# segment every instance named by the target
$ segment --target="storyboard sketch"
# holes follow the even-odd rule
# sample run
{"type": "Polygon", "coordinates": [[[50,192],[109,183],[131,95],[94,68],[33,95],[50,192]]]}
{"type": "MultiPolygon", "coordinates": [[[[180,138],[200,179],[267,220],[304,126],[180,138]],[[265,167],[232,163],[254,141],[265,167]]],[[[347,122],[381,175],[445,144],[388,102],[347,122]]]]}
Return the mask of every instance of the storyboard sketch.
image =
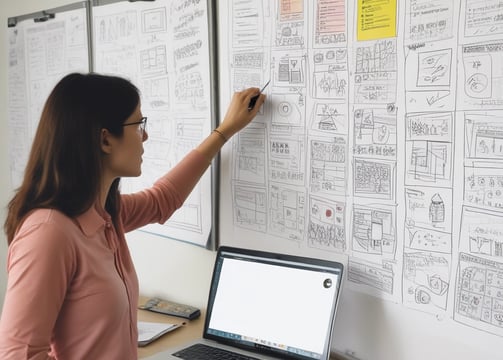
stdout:
{"type": "MultiPolygon", "coordinates": [[[[142,112],[148,119],[148,141],[144,143],[144,151],[141,177],[122,179],[122,192],[138,191],[151,185],[173,167],[211,131],[210,86],[207,5],[204,1],[179,2],[168,0],[157,0],[151,3],[138,3],[119,2],[93,8],[94,57],[96,72],[127,77],[140,89],[142,112]]],[[[181,208],[164,224],[153,224],[143,227],[145,231],[203,246],[207,243],[211,228],[211,171],[207,171],[181,208]]]]}
{"type": "Polygon", "coordinates": [[[18,22],[13,26],[8,28],[8,109],[10,176],[12,187],[16,188],[21,185],[32,142],[38,125],[44,104],[51,90],[60,79],[71,72],[89,72],[87,25],[87,15],[86,8],[81,6],[80,8],[54,13],[54,17],[46,21],[39,21],[39,18],[30,18],[18,22]]]}
{"type": "Polygon", "coordinates": [[[226,204],[232,213],[233,239],[223,241],[244,246],[262,246],[347,262],[347,286],[355,291],[369,294],[442,319],[449,318],[479,330],[503,336],[503,161],[503,61],[503,22],[501,1],[449,0],[399,0],[387,1],[303,0],[247,1],[229,0],[220,8],[228,22],[223,41],[222,69],[226,71],[231,92],[272,82],[266,90],[267,100],[252,124],[234,137],[223,153],[229,176],[222,179],[222,188],[229,193],[226,204]]]}

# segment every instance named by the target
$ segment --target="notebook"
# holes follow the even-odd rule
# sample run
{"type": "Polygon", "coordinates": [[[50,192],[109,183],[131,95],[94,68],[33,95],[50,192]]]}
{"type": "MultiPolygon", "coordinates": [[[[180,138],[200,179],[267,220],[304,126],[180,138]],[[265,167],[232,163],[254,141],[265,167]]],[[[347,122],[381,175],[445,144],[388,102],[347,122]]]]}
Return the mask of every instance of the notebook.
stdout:
{"type": "MultiPolygon", "coordinates": [[[[338,262],[260,251],[223,246],[217,252],[209,294],[204,330],[201,338],[191,343],[156,354],[148,359],[152,360],[169,359],[200,359],[211,360],[211,355],[186,355],[195,349],[206,350],[208,346],[219,351],[232,352],[229,359],[241,359],[237,354],[241,354],[246,359],[315,359],[328,360],[330,355],[330,346],[338,301],[343,277],[343,265],[338,262]]],[[[227,358],[222,354],[217,354],[215,359],[221,360],[227,358]]]]}

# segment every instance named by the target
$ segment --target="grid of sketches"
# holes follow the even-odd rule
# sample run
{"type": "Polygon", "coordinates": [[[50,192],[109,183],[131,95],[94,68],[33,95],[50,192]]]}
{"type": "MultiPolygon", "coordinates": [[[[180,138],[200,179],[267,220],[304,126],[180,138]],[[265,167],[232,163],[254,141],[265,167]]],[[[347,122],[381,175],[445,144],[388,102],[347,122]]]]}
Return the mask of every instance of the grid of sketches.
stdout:
{"type": "Polygon", "coordinates": [[[503,212],[502,191],[503,184],[502,129],[501,118],[503,107],[503,87],[501,66],[503,45],[501,41],[502,22],[499,16],[494,16],[498,3],[493,1],[482,4],[472,0],[462,1],[462,9],[466,15],[460,30],[459,48],[460,56],[458,75],[458,107],[460,111],[460,124],[464,130],[464,186],[459,241],[459,252],[454,299],[454,320],[477,329],[503,336],[503,212]]]}
{"type": "Polygon", "coordinates": [[[503,165],[503,107],[502,70],[494,64],[501,63],[503,22],[498,15],[499,2],[489,1],[486,6],[476,0],[387,2],[387,9],[405,15],[403,23],[392,24],[384,31],[374,30],[395,17],[360,1],[354,4],[338,0],[244,1],[230,1],[229,17],[233,31],[229,34],[230,84],[235,91],[247,86],[260,86],[271,78],[267,101],[254,124],[233,139],[231,158],[232,206],[235,230],[244,229],[257,232],[277,247],[289,246],[296,251],[322,250],[321,257],[348,257],[347,284],[351,289],[402,304],[441,319],[448,317],[481,330],[503,335],[503,293],[501,275],[503,264],[503,165]],[[350,30],[345,22],[351,16],[357,28],[350,30]],[[381,23],[372,25],[372,17],[378,15],[381,23]]]}
{"type": "Polygon", "coordinates": [[[455,28],[457,23],[455,17],[459,10],[454,3],[448,4],[444,1],[434,1],[429,3],[430,10],[439,15],[433,17],[425,15],[418,1],[407,2],[404,40],[406,106],[405,125],[404,204],[405,212],[404,227],[402,291],[402,300],[405,306],[441,316],[447,311],[453,249],[453,172],[454,156],[456,72],[455,62],[457,51],[455,44],[455,28]]]}
{"type": "Polygon", "coordinates": [[[346,6],[344,0],[311,2],[301,1],[231,1],[229,9],[229,48],[231,89],[237,90],[251,86],[260,87],[271,78],[271,85],[267,88],[268,100],[253,124],[234,137],[232,147],[232,193],[234,226],[268,234],[279,241],[286,240],[311,248],[342,253],[348,251],[345,230],[347,185],[349,71],[348,63],[346,23],[346,6]]]}
{"type": "MultiPolygon", "coordinates": [[[[141,91],[142,112],[149,118],[148,132],[150,140],[145,143],[143,177],[123,180],[123,192],[135,191],[150,185],[172,167],[200,142],[211,129],[209,63],[207,10],[205,1],[179,4],[166,0],[159,0],[154,3],[118,3],[100,6],[93,9],[96,71],[129,77],[141,91]]],[[[211,227],[211,179],[208,171],[179,210],[164,224],[154,224],[144,227],[147,231],[204,246],[208,239],[211,227]]]]}
{"type": "Polygon", "coordinates": [[[65,75],[72,72],[89,72],[86,9],[81,8],[57,13],[57,17],[47,22],[35,22],[31,19],[27,19],[8,29],[9,44],[8,61],[8,80],[9,96],[8,103],[9,137],[10,176],[13,188],[17,188],[21,184],[31,145],[40,117],[44,103],[55,84],[65,75]]]}

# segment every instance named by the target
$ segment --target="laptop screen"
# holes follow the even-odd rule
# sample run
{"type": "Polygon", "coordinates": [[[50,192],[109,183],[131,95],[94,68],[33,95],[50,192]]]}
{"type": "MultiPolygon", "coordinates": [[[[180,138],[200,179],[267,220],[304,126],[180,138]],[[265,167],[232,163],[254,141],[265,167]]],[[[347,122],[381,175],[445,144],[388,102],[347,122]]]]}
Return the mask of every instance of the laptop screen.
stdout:
{"type": "Polygon", "coordinates": [[[285,357],[304,359],[329,359],[331,333],[342,276],[342,264],[322,260],[225,247],[221,247],[218,252],[210,291],[204,337],[216,340],[243,348],[285,357]]]}

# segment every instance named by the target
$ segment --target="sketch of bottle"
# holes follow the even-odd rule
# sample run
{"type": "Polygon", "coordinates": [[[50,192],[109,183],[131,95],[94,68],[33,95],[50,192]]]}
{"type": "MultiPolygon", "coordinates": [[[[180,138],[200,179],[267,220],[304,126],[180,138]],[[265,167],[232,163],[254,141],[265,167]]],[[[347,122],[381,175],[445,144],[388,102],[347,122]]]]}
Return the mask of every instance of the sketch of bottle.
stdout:
{"type": "Polygon", "coordinates": [[[431,201],[429,209],[429,214],[430,220],[433,224],[438,223],[444,222],[445,218],[445,209],[443,200],[440,195],[437,192],[431,199],[431,201]]]}

